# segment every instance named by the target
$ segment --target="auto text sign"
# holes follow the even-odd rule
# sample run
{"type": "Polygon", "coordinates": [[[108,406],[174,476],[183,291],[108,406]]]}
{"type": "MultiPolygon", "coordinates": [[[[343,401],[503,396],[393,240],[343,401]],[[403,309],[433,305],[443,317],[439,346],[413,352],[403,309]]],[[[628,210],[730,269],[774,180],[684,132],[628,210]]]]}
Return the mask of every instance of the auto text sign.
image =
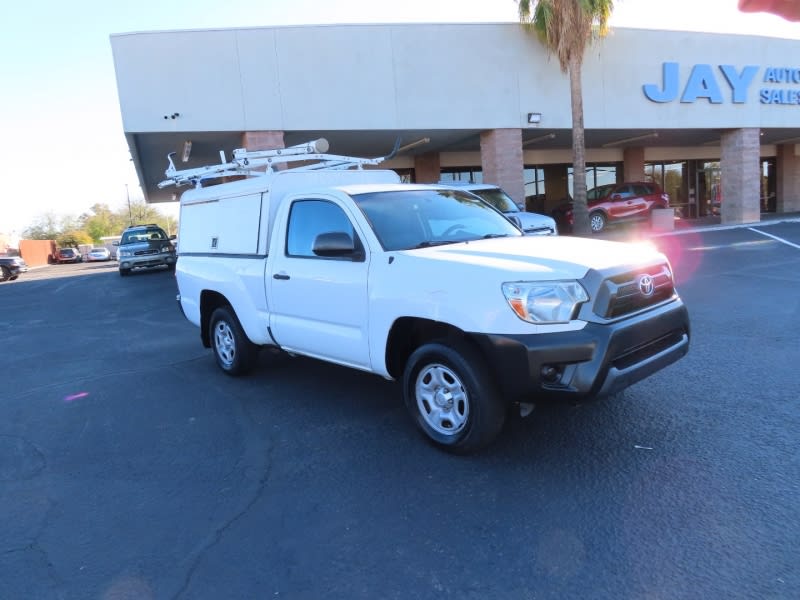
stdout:
{"type": "Polygon", "coordinates": [[[754,64],[745,66],[698,64],[693,65],[685,80],[681,78],[680,65],[676,62],[663,62],[662,67],[662,83],[647,83],[642,86],[645,97],[655,103],[668,103],[679,99],[681,103],[692,103],[703,100],[713,104],[722,104],[726,102],[742,104],[751,99],[751,89],[758,87],[758,99],[761,104],[777,105],[800,105],[800,67],[770,66],[763,68],[754,64]],[[760,87],[752,85],[756,82],[760,83],[760,87]]]}

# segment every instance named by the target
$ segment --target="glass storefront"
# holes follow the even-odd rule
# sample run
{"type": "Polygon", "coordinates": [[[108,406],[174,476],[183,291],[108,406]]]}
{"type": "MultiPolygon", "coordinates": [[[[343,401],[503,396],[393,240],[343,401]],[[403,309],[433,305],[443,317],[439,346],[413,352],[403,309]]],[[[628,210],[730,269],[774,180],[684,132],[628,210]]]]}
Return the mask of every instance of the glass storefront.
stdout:
{"type": "MultiPolygon", "coordinates": [[[[676,216],[689,219],[721,214],[723,198],[720,161],[715,160],[675,160],[671,161],[645,163],[645,180],[657,183],[670,198],[670,206],[674,208],[676,216]]],[[[546,199],[545,170],[558,165],[538,166],[526,165],[524,169],[524,182],[527,209],[538,212],[549,212],[546,208],[552,208],[554,201],[559,202],[566,198],[546,199]]],[[[761,159],[760,212],[776,212],[776,158],[761,159]]],[[[597,163],[586,166],[587,190],[603,185],[620,181],[623,174],[623,163],[597,163]]],[[[459,167],[443,169],[440,177],[442,182],[453,181],[476,183],[483,183],[482,169],[478,167],[459,167]]],[[[573,194],[573,169],[571,165],[561,165],[567,175],[566,181],[569,197],[573,194]]],[[[413,168],[401,172],[402,181],[413,181],[413,168]]],[[[563,196],[564,191],[550,190],[554,194],[563,196]]]]}
{"type": "MultiPolygon", "coordinates": [[[[622,165],[619,163],[609,163],[607,164],[590,164],[586,166],[586,185],[587,191],[599,186],[618,182],[617,174],[622,172],[622,165]]],[[[570,198],[574,195],[573,167],[569,166],[567,170],[568,183],[568,187],[570,198]]]]}
{"type": "Polygon", "coordinates": [[[775,157],[761,160],[760,203],[761,212],[776,212],[777,208],[776,195],[776,191],[777,181],[776,172],[777,163],[775,157]]]}
{"type": "Polygon", "coordinates": [[[449,182],[474,183],[483,183],[482,170],[480,167],[464,167],[462,168],[454,168],[442,169],[440,173],[440,180],[442,183],[449,182]]]}
{"type": "Polygon", "coordinates": [[[685,217],[690,216],[689,196],[687,186],[688,161],[673,161],[658,163],[646,163],[645,168],[645,180],[657,183],[670,198],[670,206],[674,208],[676,216],[685,217]]]}
{"type": "Polygon", "coordinates": [[[527,209],[536,212],[542,212],[545,205],[546,193],[544,169],[535,167],[524,167],[525,203],[527,209]]]}

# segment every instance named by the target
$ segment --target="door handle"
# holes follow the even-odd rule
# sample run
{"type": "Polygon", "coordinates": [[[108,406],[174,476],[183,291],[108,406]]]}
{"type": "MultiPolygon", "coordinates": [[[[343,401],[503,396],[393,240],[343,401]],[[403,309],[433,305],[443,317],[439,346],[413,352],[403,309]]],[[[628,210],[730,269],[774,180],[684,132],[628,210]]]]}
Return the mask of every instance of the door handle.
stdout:
{"type": "Polygon", "coordinates": [[[290,278],[291,277],[287,274],[283,273],[277,273],[273,275],[273,278],[277,280],[289,280],[290,278]]]}

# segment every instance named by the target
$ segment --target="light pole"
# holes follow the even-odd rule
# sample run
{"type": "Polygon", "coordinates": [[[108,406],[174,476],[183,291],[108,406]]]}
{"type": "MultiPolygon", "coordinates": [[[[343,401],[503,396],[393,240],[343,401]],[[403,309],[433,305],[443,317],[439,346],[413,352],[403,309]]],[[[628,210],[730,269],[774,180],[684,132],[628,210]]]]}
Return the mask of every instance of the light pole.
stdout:
{"type": "Polygon", "coordinates": [[[132,217],[131,206],[129,192],[128,185],[126,182],[125,186],[126,190],[126,195],[129,212],[129,225],[133,226],[132,217]]]}

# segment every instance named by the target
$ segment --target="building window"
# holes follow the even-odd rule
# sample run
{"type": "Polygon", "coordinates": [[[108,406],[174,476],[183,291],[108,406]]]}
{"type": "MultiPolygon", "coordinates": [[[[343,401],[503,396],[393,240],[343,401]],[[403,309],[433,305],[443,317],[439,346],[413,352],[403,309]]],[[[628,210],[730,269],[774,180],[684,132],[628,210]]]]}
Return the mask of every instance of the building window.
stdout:
{"type": "MultiPolygon", "coordinates": [[[[617,163],[599,163],[586,166],[586,183],[587,191],[602,185],[617,183],[617,174],[621,171],[617,163]]],[[[570,198],[574,196],[573,166],[568,168],[568,186],[570,198]]]]}
{"type": "Polygon", "coordinates": [[[687,161],[670,161],[672,162],[645,163],[645,180],[657,183],[670,198],[670,207],[675,208],[676,216],[690,217],[687,180],[688,166],[687,161]]]}
{"type": "Polygon", "coordinates": [[[451,182],[472,183],[483,183],[482,169],[479,167],[462,167],[460,168],[451,168],[443,169],[440,174],[440,181],[443,183],[451,182]]]}
{"type": "Polygon", "coordinates": [[[776,173],[776,158],[761,159],[761,176],[760,180],[761,212],[776,212],[776,186],[777,182],[776,173]]]}

